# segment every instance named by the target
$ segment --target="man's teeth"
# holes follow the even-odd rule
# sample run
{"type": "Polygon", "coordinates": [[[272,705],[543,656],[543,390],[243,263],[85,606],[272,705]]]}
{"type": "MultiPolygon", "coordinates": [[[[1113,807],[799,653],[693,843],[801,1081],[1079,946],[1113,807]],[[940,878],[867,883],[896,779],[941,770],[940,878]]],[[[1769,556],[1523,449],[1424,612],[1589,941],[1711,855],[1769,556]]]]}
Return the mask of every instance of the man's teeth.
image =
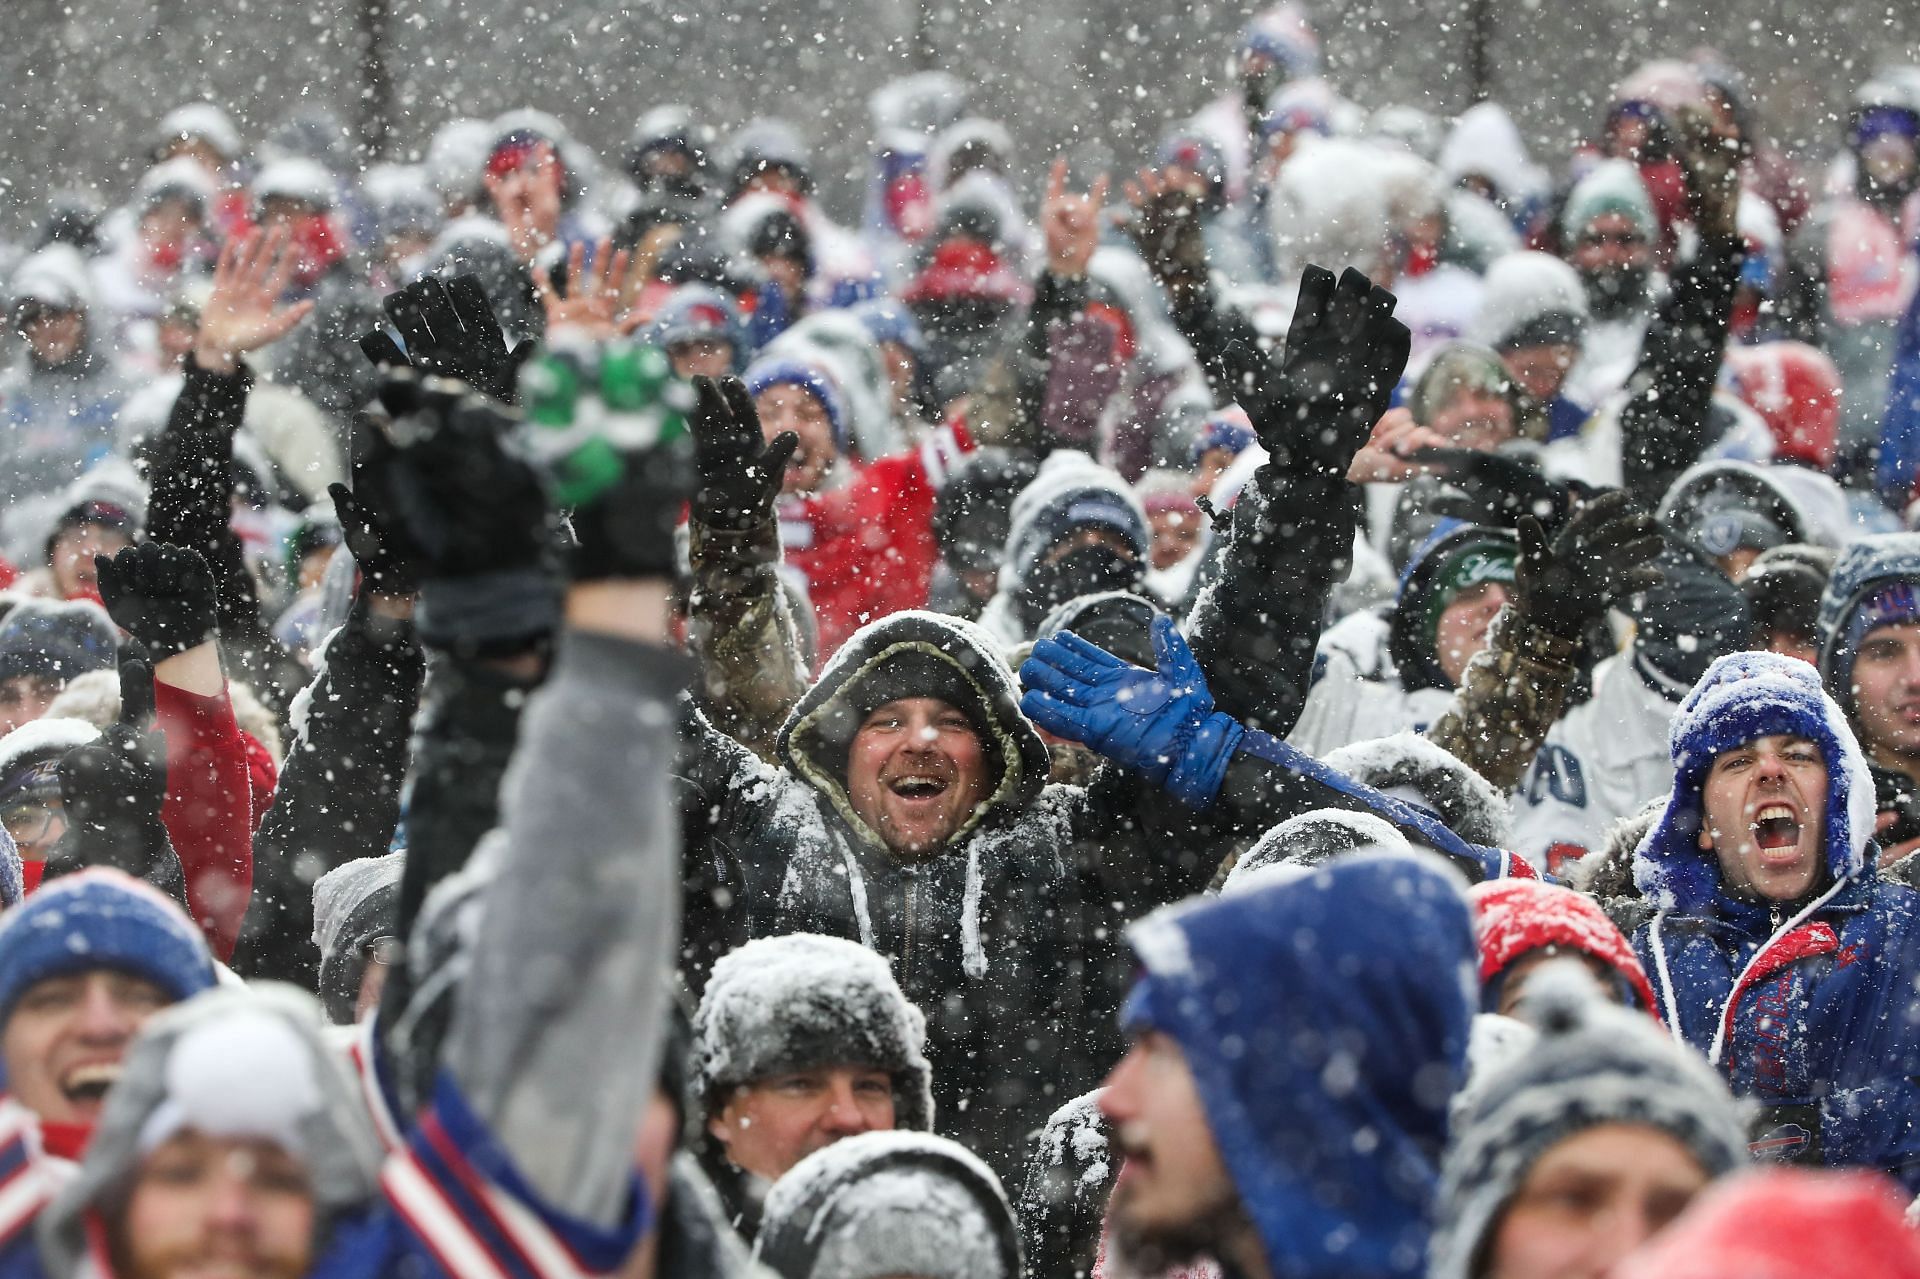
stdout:
{"type": "Polygon", "coordinates": [[[1752,827],[1758,846],[1769,849],[1793,846],[1798,843],[1800,831],[1798,811],[1790,805],[1776,802],[1762,806],[1756,814],[1752,827]]]}
{"type": "Polygon", "coordinates": [[[66,1074],[62,1082],[63,1090],[70,1096],[102,1096],[120,1078],[121,1070],[119,1064],[101,1063],[76,1067],[66,1074]]]}
{"type": "Polygon", "coordinates": [[[1760,808],[1755,817],[1756,824],[1767,821],[1783,819],[1792,820],[1798,816],[1795,809],[1785,803],[1770,803],[1760,808]]]}
{"type": "Polygon", "coordinates": [[[891,786],[895,793],[907,798],[921,798],[934,796],[944,791],[947,784],[944,779],[934,778],[901,778],[894,781],[891,786]]]}

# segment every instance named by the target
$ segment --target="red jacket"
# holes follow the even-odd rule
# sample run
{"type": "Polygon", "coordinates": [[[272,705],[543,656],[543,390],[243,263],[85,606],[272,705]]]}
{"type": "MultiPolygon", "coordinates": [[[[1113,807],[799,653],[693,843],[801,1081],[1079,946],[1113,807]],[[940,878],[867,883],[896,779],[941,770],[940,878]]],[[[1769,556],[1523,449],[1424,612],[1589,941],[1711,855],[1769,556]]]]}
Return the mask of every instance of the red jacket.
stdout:
{"type": "Polygon", "coordinates": [[[926,604],[939,550],[933,532],[934,498],[953,467],[974,445],[962,426],[937,427],[917,448],[855,466],[851,479],[836,488],[780,504],[779,521],[785,561],[805,577],[819,632],[818,659],[823,664],[854,631],[877,618],[926,604]]]}
{"type": "Polygon", "coordinates": [[[161,814],[182,868],[190,909],[218,958],[231,958],[252,891],[253,774],[246,735],[239,730],[228,696],[202,697],[156,680],[157,721],[168,747],[167,793],[161,814]]]}

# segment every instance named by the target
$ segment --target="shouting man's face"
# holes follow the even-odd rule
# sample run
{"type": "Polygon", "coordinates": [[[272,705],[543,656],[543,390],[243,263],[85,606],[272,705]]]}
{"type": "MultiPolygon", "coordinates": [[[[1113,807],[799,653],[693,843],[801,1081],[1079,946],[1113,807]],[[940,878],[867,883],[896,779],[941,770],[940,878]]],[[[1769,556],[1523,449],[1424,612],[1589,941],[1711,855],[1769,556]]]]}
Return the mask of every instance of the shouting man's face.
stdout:
{"type": "Polygon", "coordinates": [[[988,768],[979,734],[965,714],[939,698],[921,697],[890,701],[869,714],[854,737],[848,760],[847,789],[852,808],[894,852],[922,856],[938,851],[968,819],[989,794],[988,768]]]}
{"type": "Polygon", "coordinates": [[[1828,769],[1819,747],[1799,736],[1775,734],[1717,754],[1703,786],[1704,823],[1698,845],[1717,854],[1724,888],[1737,895],[1773,902],[1791,902],[1805,896],[1816,884],[1823,868],[1828,769]]]}

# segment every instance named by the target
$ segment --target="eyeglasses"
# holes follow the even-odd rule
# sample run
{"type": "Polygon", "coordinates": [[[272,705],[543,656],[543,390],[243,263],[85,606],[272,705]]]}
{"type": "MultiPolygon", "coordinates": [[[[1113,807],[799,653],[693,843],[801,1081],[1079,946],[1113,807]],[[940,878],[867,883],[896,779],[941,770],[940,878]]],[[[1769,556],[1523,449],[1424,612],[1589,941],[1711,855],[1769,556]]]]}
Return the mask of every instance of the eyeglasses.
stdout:
{"type": "Polygon", "coordinates": [[[32,848],[45,846],[64,834],[66,827],[63,808],[42,802],[33,802],[10,806],[0,812],[0,823],[16,845],[32,848]]]}
{"type": "Polygon", "coordinates": [[[1602,247],[1611,246],[1623,248],[1635,248],[1644,246],[1647,242],[1646,237],[1637,232],[1592,232],[1582,234],[1577,240],[1582,247],[1602,247]]]}

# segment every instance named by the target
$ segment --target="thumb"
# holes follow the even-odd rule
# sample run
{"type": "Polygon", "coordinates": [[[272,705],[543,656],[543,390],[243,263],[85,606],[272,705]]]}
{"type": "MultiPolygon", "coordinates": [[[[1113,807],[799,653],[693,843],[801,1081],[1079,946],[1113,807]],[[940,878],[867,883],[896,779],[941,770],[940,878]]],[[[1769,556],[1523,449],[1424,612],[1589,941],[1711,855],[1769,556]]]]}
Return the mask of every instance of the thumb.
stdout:
{"type": "Polygon", "coordinates": [[[156,706],[152,665],[143,645],[131,641],[122,652],[118,669],[121,698],[121,709],[117,724],[138,732],[145,730],[153,721],[156,706]]]}
{"type": "Polygon", "coordinates": [[[1544,565],[1547,561],[1547,540],[1543,525],[1537,517],[1529,514],[1521,517],[1518,523],[1522,562],[1531,565],[1544,565]]]}
{"type": "Polygon", "coordinates": [[[1185,640],[1170,617],[1155,617],[1152,627],[1152,642],[1159,673],[1182,688],[1205,687],[1204,675],[1185,640]]]}
{"type": "Polygon", "coordinates": [[[782,433],[766,446],[756,463],[757,468],[763,471],[766,477],[777,480],[782,476],[789,461],[797,449],[800,440],[796,433],[789,431],[782,433]]]}

